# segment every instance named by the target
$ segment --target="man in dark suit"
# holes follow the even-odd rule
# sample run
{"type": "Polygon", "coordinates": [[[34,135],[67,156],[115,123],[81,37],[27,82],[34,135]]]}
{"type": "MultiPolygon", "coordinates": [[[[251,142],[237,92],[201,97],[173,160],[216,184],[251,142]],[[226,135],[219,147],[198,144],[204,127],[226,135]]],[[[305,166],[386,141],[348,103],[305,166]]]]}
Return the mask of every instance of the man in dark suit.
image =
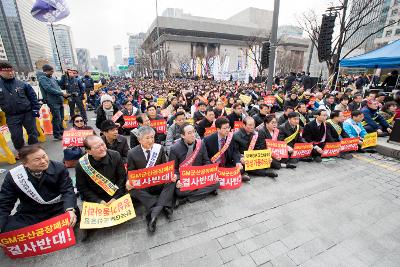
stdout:
{"type": "Polygon", "coordinates": [[[299,124],[300,119],[299,118],[299,114],[296,112],[290,112],[287,116],[287,122],[283,124],[278,127],[279,131],[278,140],[281,141],[285,141],[288,147],[289,156],[288,163],[296,163],[299,161],[296,159],[291,159],[289,155],[293,152],[293,148],[295,143],[303,143],[305,142],[300,133],[302,128],[299,124]]]}
{"type": "Polygon", "coordinates": [[[234,122],[237,121],[243,121],[244,116],[243,112],[243,108],[241,104],[237,103],[235,103],[232,107],[232,111],[227,117],[229,121],[230,128],[233,129],[234,127],[234,122]]]}
{"type": "Polygon", "coordinates": [[[259,109],[260,107],[259,113],[253,116],[253,117],[255,121],[255,125],[256,127],[264,123],[264,120],[266,117],[271,111],[271,105],[264,104],[260,104],[259,109]]]}
{"type": "MultiPolygon", "coordinates": [[[[330,120],[328,120],[326,124],[327,126],[327,134],[333,143],[334,142],[339,142],[344,138],[349,138],[349,135],[344,131],[343,127],[343,123],[345,119],[344,115],[343,117],[343,112],[337,110],[333,110],[335,111],[332,111],[330,116],[330,120]]],[[[346,159],[350,159],[354,157],[350,154],[351,153],[346,152],[342,153],[340,153],[340,157],[346,159]]]]}
{"type": "Polygon", "coordinates": [[[241,156],[234,143],[233,138],[233,133],[230,132],[229,119],[221,117],[215,121],[215,125],[218,131],[204,138],[204,142],[207,150],[208,156],[211,160],[214,163],[218,162],[220,167],[240,167],[242,174],[242,181],[249,181],[250,177],[243,172],[243,166],[240,161],[241,156]],[[222,153],[218,158],[216,155],[219,151],[223,150],[226,149],[224,153],[222,153]],[[229,142],[229,144],[226,143],[229,142]]]}
{"type": "Polygon", "coordinates": [[[101,130],[103,134],[102,138],[107,147],[107,149],[110,149],[119,152],[120,155],[124,163],[128,162],[127,161],[127,156],[129,149],[128,141],[127,141],[126,137],[122,136],[123,135],[118,134],[118,130],[119,126],[115,124],[116,123],[111,120],[106,120],[101,123],[101,130]]]}
{"type": "MultiPolygon", "coordinates": [[[[187,123],[185,123],[182,127],[181,139],[172,146],[170,152],[169,160],[175,160],[175,173],[179,178],[179,168],[182,162],[192,155],[195,156],[189,166],[202,166],[212,164],[207,154],[206,146],[204,144],[200,139],[196,140],[195,136],[195,130],[193,126],[187,123]],[[200,148],[196,152],[196,147],[200,148]],[[201,145],[199,147],[199,141],[201,145]],[[194,155],[192,153],[197,153],[194,155]]],[[[200,200],[204,198],[209,194],[213,194],[218,195],[217,191],[219,187],[219,183],[214,184],[209,186],[191,191],[181,191],[182,184],[178,179],[175,192],[178,198],[175,204],[177,206],[186,202],[186,201],[193,202],[200,200]]]]}
{"type": "MultiPolygon", "coordinates": [[[[157,218],[163,210],[168,220],[172,215],[173,197],[175,186],[176,176],[174,176],[171,183],[162,184],[142,189],[134,189],[128,181],[126,185],[127,190],[131,190],[131,195],[145,206],[147,213],[146,218],[147,220],[148,230],[153,233],[156,229],[156,224],[157,218]]],[[[128,171],[143,169],[166,163],[166,159],[164,149],[161,145],[155,143],[155,133],[154,129],[148,126],[144,126],[138,129],[138,139],[141,144],[137,146],[129,151],[128,156],[128,171]],[[154,154],[155,161],[149,161],[153,156],[154,154]]]]}
{"type": "Polygon", "coordinates": [[[204,119],[203,119],[197,124],[196,128],[197,132],[200,137],[200,138],[204,138],[204,135],[206,131],[206,128],[208,128],[212,126],[214,122],[215,118],[215,114],[213,109],[212,108],[208,108],[206,111],[206,115],[204,119]]]}
{"type": "Polygon", "coordinates": [[[315,120],[305,125],[303,132],[303,135],[302,135],[306,142],[311,143],[314,145],[313,149],[312,154],[314,161],[318,163],[322,162],[321,156],[326,142],[330,142],[332,141],[330,137],[327,133],[327,128],[326,124],[327,116],[327,110],[321,109],[316,111],[317,116],[315,120]]]}

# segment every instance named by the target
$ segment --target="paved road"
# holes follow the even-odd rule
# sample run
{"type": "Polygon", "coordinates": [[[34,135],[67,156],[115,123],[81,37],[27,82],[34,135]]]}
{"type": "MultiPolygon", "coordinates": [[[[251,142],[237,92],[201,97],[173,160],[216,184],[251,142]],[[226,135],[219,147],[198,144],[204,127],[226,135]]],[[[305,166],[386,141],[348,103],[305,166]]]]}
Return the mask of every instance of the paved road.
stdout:
{"type": "MultiPolygon", "coordinates": [[[[219,195],[210,197],[205,200],[179,207],[175,212],[171,223],[162,217],[158,222],[157,232],[153,235],[147,234],[142,207],[137,208],[138,217],[122,225],[98,231],[88,243],[79,243],[73,247],[45,256],[14,261],[10,260],[3,255],[0,256],[0,267],[19,266],[102,266],[106,267],[115,266],[208,266],[314,266],[400,266],[400,163],[395,161],[377,160],[382,156],[363,154],[349,161],[339,159],[318,164],[314,163],[300,163],[297,170],[279,170],[279,176],[275,181],[269,178],[257,177],[237,190],[231,191],[220,191],[219,195]]],[[[52,146],[47,145],[51,155],[59,149],[60,144],[52,141],[52,146]]]]}

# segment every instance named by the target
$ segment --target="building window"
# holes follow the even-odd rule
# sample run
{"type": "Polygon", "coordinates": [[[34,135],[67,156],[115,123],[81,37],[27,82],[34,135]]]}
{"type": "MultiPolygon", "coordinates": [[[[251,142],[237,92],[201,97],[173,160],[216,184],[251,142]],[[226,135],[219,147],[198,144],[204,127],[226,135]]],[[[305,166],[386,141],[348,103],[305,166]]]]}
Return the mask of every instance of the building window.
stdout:
{"type": "Polygon", "coordinates": [[[398,10],[397,9],[393,9],[395,10],[392,10],[391,15],[394,16],[398,14],[398,10]]]}
{"type": "Polygon", "coordinates": [[[387,32],[386,30],[386,37],[391,36],[392,32],[392,30],[388,30],[387,32]]]}
{"type": "Polygon", "coordinates": [[[396,29],[395,31],[395,35],[400,35],[400,29],[396,29]]]}

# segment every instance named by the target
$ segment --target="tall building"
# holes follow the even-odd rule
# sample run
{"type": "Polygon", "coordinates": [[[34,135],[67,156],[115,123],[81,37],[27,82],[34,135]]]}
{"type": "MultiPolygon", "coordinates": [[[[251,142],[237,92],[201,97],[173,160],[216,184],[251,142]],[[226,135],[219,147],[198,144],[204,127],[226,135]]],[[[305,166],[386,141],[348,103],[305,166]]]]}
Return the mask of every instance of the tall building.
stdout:
{"type": "Polygon", "coordinates": [[[110,72],[109,69],[108,60],[107,56],[103,55],[99,55],[98,57],[99,67],[100,65],[100,70],[103,72],[109,73],[110,72]]]}
{"type": "Polygon", "coordinates": [[[2,41],[1,34],[0,37],[0,61],[2,61],[7,60],[7,56],[5,50],[4,45],[2,41]]]}
{"type": "Polygon", "coordinates": [[[27,43],[23,29],[23,27],[20,16],[20,13],[17,7],[17,3],[13,0],[0,0],[0,34],[2,37],[5,52],[7,55],[8,61],[13,65],[17,72],[23,72],[27,73],[33,70],[33,64],[30,57],[27,43]]]}
{"type": "Polygon", "coordinates": [[[374,34],[373,33],[379,30],[383,26],[386,21],[391,1],[395,0],[352,0],[350,6],[350,17],[356,16],[363,19],[359,22],[353,23],[353,27],[350,27],[350,31],[347,35],[353,34],[349,40],[345,45],[346,49],[351,49],[357,47],[366,51],[371,50],[375,48],[374,44],[374,40],[382,36],[383,31],[380,31],[374,34]],[[371,6],[378,5],[371,13],[371,9],[365,7],[366,5],[371,6]],[[369,37],[360,45],[360,44],[368,35],[372,35],[369,37]],[[360,25],[367,24],[367,27],[358,27],[360,25]]]}
{"type": "Polygon", "coordinates": [[[76,49],[78,64],[78,70],[83,73],[90,70],[90,54],[88,49],[82,48],[78,48],[76,49]]]}
{"type": "Polygon", "coordinates": [[[34,3],[34,0],[16,0],[16,2],[22,25],[24,33],[28,48],[30,58],[34,68],[35,68],[35,63],[39,60],[44,60],[53,61],[53,56],[51,47],[50,38],[46,23],[38,21],[32,16],[30,12],[32,7],[34,3]]]}
{"type": "MultiPolygon", "coordinates": [[[[60,58],[63,68],[77,68],[77,58],[73,40],[72,33],[70,27],[65,25],[58,24],[53,25],[54,31],[54,35],[57,43],[54,42],[54,38],[50,38],[52,46],[53,56],[55,65],[58,70],[60,70],[60,64],[59,59],[57,55],[57,47],[58,49],[58,54],[60,58]]],[[[52,37],[52,31],[49,25],[49,32],[52,37]]]]}
{"type": "Polygon", "coordinates": [[[115,61],[114,65],[116,65],[114,66],[123,65],[122,47],[121,45],[118,45],[114,46],[114,57],[115,61]]]}
{"type": "Polygon", "coordinates": [[[92,67],[93,67],[93,70],[96,70],[101,71],[101,68],[98,58],[94,57],[96,58],[90,58],[90,62],[92,67]]]}
{"type": "Polygon", "coordinates": [[[392,25],[392,26],[385,28],[383,32],[381,37],[377,38],[374,43],[376,47],[380,47],[399,39],[400,39],[400,0],[392,0],[390,4],[390,6],[388,10],[388,14],[386,20],[386,25],[392,25]]]}
{"type": "Polygon", "coordinates": [[[132,57],[136,59],[142,52],[142,50],[141,46],[143,42],[145,37],[145,33],[142,32],[134,35],[130,35],[129,38],[128,43],[129,41],[129,57],[132,57]]]}

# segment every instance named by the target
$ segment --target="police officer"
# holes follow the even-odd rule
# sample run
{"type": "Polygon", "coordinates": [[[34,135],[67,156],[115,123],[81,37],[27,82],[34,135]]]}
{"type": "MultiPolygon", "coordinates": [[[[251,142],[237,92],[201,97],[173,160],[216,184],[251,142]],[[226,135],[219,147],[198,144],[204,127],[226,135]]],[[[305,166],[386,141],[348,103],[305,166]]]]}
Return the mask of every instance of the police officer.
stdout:
{"type": "MultiPolygon", "coordinates": [[[[38,102],[36,93],[30,85],[15,78],[15,74],[12,65],[7,62],[0,62],[0,106],[6,117],[7,125],[11,134],[11,139],[15,148],[17,151],[24,146],[23,131],[22,127],[24,127],[28,135],[28,144],[33,144],[38,143],[36,127],[35,117],[39,117],[40,104],[38,102]]],[[[19,160],[18,153],[15,157],[19,160]]]]}
{"type": "Polygon", "coordinates": [[[71,118],[75,115],[75,105],[77,106],[84,121],[87,122],[87,117],[83,102],[85,92],[85,88],[81,80],[77,78],[77,71],[68,69],[66,74],[62,76],[60,83],[61,87],[65,89],[67,93],[70,97],[68,98],[68,102],[70,110],[70,114],[71,118]]]}

